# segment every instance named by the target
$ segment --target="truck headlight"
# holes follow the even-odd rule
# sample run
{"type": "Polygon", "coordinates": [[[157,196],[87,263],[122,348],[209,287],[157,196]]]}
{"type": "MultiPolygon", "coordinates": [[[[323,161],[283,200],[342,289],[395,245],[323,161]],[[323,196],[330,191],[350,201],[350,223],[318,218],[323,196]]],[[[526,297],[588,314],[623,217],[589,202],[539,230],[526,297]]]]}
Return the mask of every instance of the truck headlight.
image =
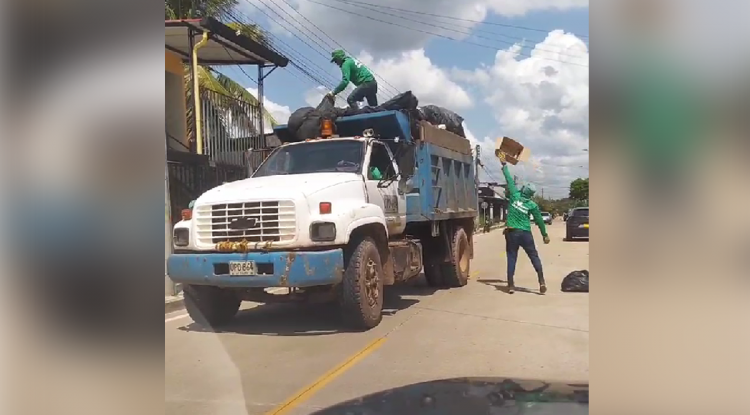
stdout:
{"type": "Polygon", "coordinates": [[[180,247],[184,247],[189,245],[189,229],[185,228],[178,228],[173,231],[173,241],[174,245],[180,247]]]}
{"type": "Polygon", "coordinates": [[[335,240],[336,236],[336,228],[334,223],[324,222],[319,222],[317,223],[313,223],[310,227],[310,236],[313,241],[331,241],[335,240]]]}

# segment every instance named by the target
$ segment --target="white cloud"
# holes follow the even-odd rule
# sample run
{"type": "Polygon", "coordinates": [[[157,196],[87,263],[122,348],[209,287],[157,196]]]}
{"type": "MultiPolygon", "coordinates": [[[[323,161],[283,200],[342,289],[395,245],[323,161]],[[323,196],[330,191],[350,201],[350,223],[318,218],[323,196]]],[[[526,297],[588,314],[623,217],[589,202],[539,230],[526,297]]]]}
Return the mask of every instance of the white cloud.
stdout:
{"type": "MultiPolygon", "coordinates": [[[[525,179],[550,188],[544,195],[566,196],[568,183],[575,178],[588,176],[588,153],[582,150],[588,148],[589,97],[588,50],[585,43],[573,35],[557,30],[549,33],[544,41],[536,45],[527,57],[521,57],[519,45],[504,50],[498,51],[493,66],[484,66],[471,71],[452,71],[453,79],[475,84],[484,94],[484,101],[492,108],[492,113],[498,124],[498,134],[514,138],[530,149],[533,161],[513,167],[514,173],[525,179]]],[[[500,177],[499,164],[494,157],[494,144],[492,140],[482,144],[488,148],[483,159],[493,176],[500,177]]]]}
{"type": "MultiPolygon", "coordinates": [[[[588,6],[588,0],[467,0],[463,1],[441,0],[370,0],[356,4],[333,0],[325,2],[329,7],[303,0],[292,0],[293,8],[284,2],[277,6],[285,11],[278,11],[289,21],[280,23],[288,28],[294,25],[295,31],[299,31],[312,38],[320,31],[312,25],[323,29],[327,34],[343,43],[344,47],[350,49],[364,49],[380,54],[386,52],[398,52],[422,48],[436,34],[457,39],[469,37],[459,32],[468,33],[476,24],[470,21],[483,21],[491,14],[509,17],[517,17],[533,11],[556,10],[566,10],[588,6]],[[449,16],[449,19],[429,15],[449,16]],[[307,18],[312,24],[302,18],[300,14],[307,18]],[[295,16],[296,22],[289,16],[295,16]],[[466,19],[461,22],[454,19],[466,19]]],[[[274,20],[278,20],[279,16],[274,16],[274,20]]]]}
{"type": "Polygon", "coordinates": [[[416,95],[421,105],[432,104],[449,108],[456,111],[471,107],[473,103],[468,93],[460,86],[451,80],[447,72],[433,64],[422,48],[403,52],[397,57],[377,60],[368,52],[362,52],[357,58],[367,65],[379,77],[383,79],[379,81],[379,96],[387,99],[393,96],[394,88],[398,93],[410,90],[416,95]]]}
{"type": "MultiPolygon", "coordinates": [[[[272,115],[276,122],[280,124],[284,124],[287,122],[292,111],[291,111],[289,106],[279,104],[274,102],[270,100],[264,96],[264,108],[272,115]]],[[[264,127],[265,133],[269,133],[273,132],[273,128],[271,127],[269,123],[264,123],[264,127]]],[[[258,93],[257,89],[253,88],[247,88],[247,91],[257,98],[258,93]]]]}
{"type": "MultiPolygon", "coordinates": [[[[357,58],[372,70],[378,81],[378,99],[380,104],[391,98],[396,94],[411,90],[418,99],[420,105],[434,104],[459,112],[473,106],[473,102],[466,90],[451,79],[447,71],[433,64],[422,49],[402,53],[397,57],[376,60],[370,53],[363,51],[357,58]]],[[[317,106],[327,91],[326,87],[319,86],[307,91],[305,95],[305,102],[312,107],[317,106]]],[[[337,96],[337,106],[346,106],[346,98],[354,87],[350,84],[345,91],[337,96]]]]}

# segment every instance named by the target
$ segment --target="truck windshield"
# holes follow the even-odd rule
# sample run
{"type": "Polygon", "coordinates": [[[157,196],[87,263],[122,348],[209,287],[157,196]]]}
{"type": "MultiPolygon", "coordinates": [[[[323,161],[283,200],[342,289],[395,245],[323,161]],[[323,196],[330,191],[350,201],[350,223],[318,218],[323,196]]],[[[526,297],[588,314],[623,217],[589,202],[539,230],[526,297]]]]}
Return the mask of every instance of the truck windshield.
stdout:
{"type": "Polygon", "coordinates": [[[364,152],[364,143],[356,140],[332,140],[328,141],[316,141],[285,146],[273,152],[252,177],[261,177],[277,175],[287,175],[329,172],[339,172],[360,173],[363,162],[364,152]]]}

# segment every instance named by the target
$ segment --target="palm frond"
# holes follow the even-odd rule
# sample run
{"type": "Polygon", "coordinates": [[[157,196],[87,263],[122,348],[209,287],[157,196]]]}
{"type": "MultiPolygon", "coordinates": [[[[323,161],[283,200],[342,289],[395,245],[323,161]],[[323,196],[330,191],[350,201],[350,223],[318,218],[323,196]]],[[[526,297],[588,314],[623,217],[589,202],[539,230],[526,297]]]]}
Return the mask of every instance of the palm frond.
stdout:
{"type": "Polygon", "coordinates": [[[190,18],[213,17],[219,20],[232,20],[232,10],[236,8],[240,0],[165,0],[165,9],[167,6],[174,12],[174,17],[169,17],[172,19],[185,19],[190,18]]]}
{"type": "Polygon", "coordinates": [[[165,0],[165,20],[173,20],[177,19],[177,13],[172,8],[169,3],[169,0],[165,0]]]}
{"type": "MultiPolygon", "coordinates": [[[[218,82],[223,86],[225,90],[229,91],[230,95],[231,96],[239,100],[245,101],[257,106],[260,105],[259,100],[243,86],[230,78],[222,74],[218,74],[217,77],[218,82]]],[[[263,107],[264,115],[264,119],[268,121],[272,127],[279,124],[267,109],[263,107]]]]}

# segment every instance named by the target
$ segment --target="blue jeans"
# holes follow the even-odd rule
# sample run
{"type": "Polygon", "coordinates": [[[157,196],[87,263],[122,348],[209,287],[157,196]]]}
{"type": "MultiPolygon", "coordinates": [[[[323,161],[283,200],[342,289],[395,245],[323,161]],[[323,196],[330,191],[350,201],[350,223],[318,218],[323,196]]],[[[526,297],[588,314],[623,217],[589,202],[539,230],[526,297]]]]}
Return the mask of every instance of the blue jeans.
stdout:
{"type": "Polygon", "coordinates": [[[514,286],[514,277],[519,248],[523,248],[526,253],[529,257],[537,274],[539,284],[545,284],[541,260],[537,251],[532,233],[528,231],[513,229],[506,229],[505,235],[506,243],[507,265],[507,278],[509,286],[514,286]]]}
{"type": "Polygon", "coordinates": [[[369,107],[375,107],[378,105],[377,98],[377,81],[370,81],[362,84],[354,89],[347,99],[349,106],[354,109],[358,108],[357,103],[366,100],[369,107]]]}

